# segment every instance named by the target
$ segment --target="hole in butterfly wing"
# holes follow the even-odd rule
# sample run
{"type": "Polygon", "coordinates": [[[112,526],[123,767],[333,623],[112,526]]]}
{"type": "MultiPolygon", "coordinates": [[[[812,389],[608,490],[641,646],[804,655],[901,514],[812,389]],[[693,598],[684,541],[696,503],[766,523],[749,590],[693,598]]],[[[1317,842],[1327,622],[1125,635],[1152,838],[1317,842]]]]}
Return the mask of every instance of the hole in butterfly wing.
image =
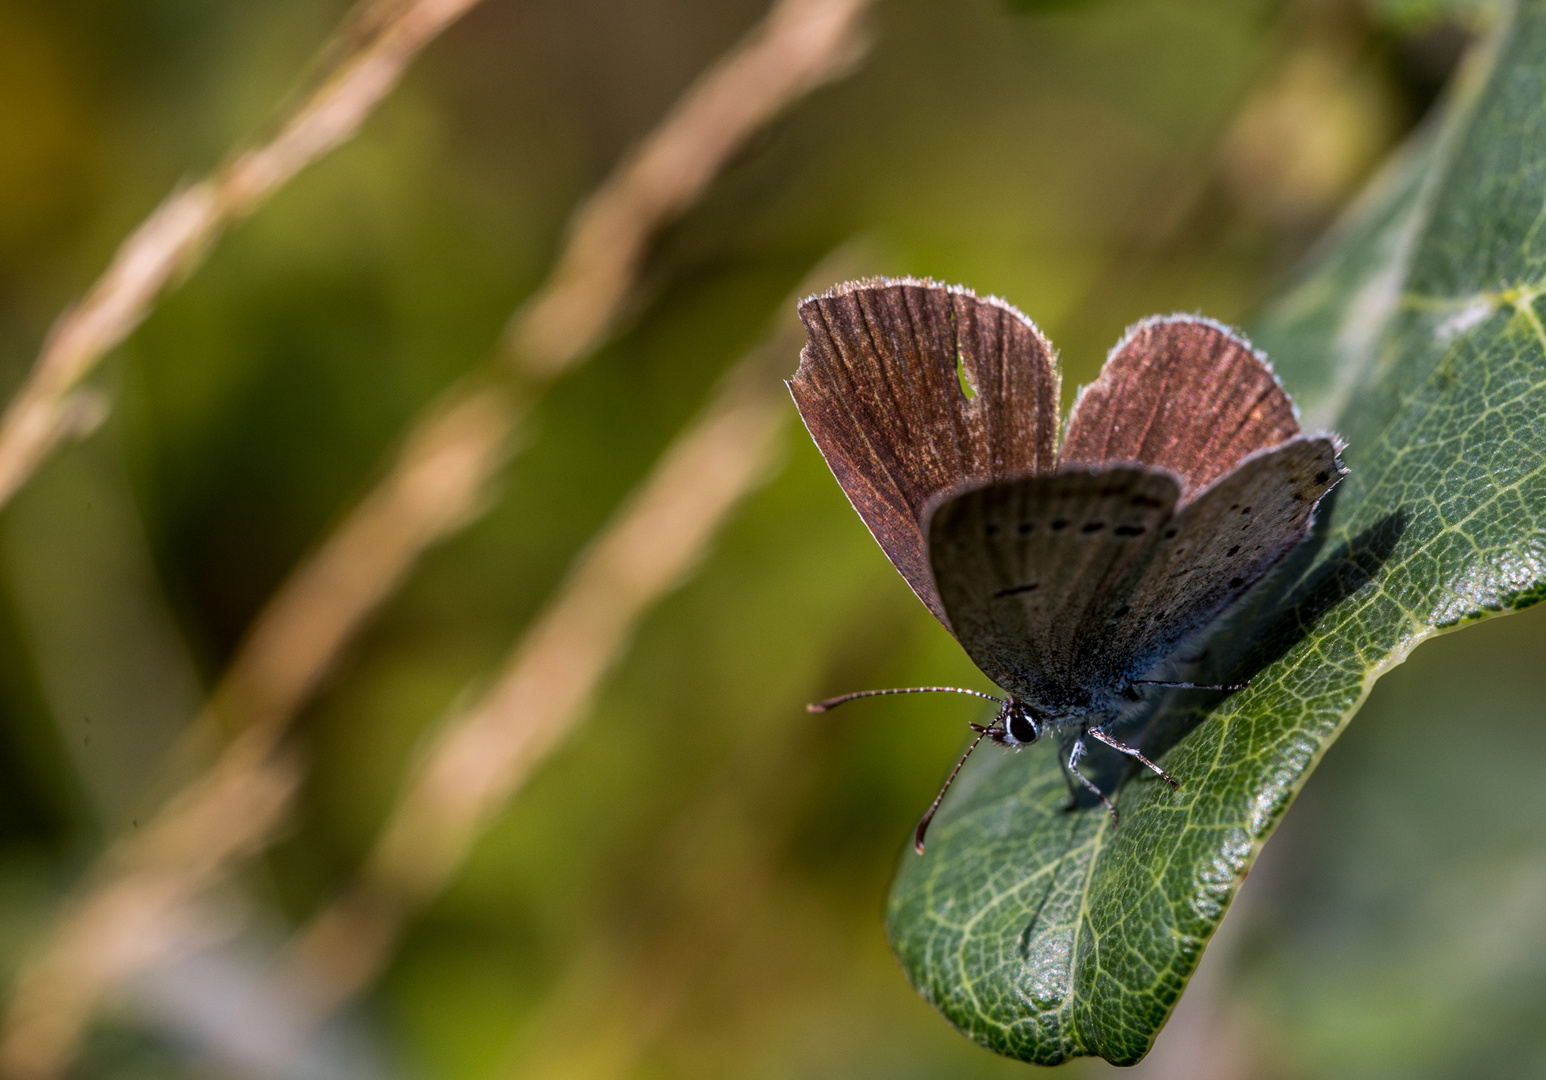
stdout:
{"type": "Polygon", "coordinates": [[[973,401],[978,395],[977,390],[972,384],[967,370],[963,351],[958,343],[956,349],[956,375],[962,393],[967,401],[973,401]]]}

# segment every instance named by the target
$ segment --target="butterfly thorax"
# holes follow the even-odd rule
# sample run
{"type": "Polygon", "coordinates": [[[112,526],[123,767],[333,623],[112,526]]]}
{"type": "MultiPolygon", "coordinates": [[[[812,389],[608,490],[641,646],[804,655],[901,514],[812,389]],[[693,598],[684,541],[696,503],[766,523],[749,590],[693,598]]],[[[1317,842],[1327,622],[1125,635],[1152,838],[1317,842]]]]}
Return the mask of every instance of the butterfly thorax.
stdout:
{"type": "MultiPolygon", "coordinates": [[[[1095,717],[1115,715],[1130,703],[1110,673],[1081,670],[1070,671],[1065,678],[1048,677],[1053,673],[1012,672],[1001,667],[996,672],[983,672],[1004,690],[1010,700],[1030,711],[1038,723],[1060,729],[1074,727],[1095,717]]],[[[1128,680],[1122,679],[1120,683],[1123,687],[1128,680]]]]}
{"type": "Polygon", "coordinates": [[[1012,706],[1024,711],[1044,733],[1050,732],[1061,735],[1074,732],[1123,712],[1132,703],[1115,692],[1099,692],[1077,691],[1052,697],[1042,694],[1023,694],[1012,690],[1010,696],[1012,706]]]}

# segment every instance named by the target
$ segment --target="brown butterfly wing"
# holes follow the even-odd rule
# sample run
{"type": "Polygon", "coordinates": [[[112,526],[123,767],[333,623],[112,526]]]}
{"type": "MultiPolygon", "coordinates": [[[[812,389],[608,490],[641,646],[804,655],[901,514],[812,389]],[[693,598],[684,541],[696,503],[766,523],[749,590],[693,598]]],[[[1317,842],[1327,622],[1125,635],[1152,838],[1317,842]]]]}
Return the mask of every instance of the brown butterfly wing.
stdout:
{"type": "Polygon", "coordinates": [[[1000,482],[941,499],[928,516],[930,550],[936,586],[958,640],[985,674],[1018,698],[1048,710],[1074,712],[1090,707],[1092,692],[1110,688],[1102,673],[1115,621],[1130,604],[1130,595],[1149,562],[1180,495],[1179,479],[1164,471],[1130,466],[1072,470],[1000,482]]]}
{"type": "Polygon", "coordinates": [[[951,625],[933,585],[920,517],[931,498],[966,485],[1050,470],[1055,460],[1059,387],[1051,346],[1029,320],[1006,303],[928,282],[880,279],[846,284],[799,304],[810,337],[790,387],[804,422],[851,503],[908,584],[948,629],[951,625]],[[962,389],[962,375],[973,392],[962,389]]]}
{"type": "Polygon", "coordinates": [[[1301,432],[1292,402],[1263,358],[1241,337],[1211,320],[1188,315],[1148,319],[1134,326],[1112,352],[1096,381],[1083,389],[1073,411],[1061,457],[1062,463],[1139,462],[1169,469],[1183,478],[1183,502],[1218,478],[1251,453],[1283,443],[1301,432]]]}
{"type": "Polygon", "coordinates": [[[1282,445],[1252,455],[1182,506],[1160,532],[1154,555],[1131,592],[1104,648],[1102,680],[1108,685],[1120,687],[1172,653],[1185,638],[1202,629],[1266,575],[1308,535],[1314,505],[1345,473],[1338,460],[1339,444],[1329,436],[1297,437],[1282,445]]]}

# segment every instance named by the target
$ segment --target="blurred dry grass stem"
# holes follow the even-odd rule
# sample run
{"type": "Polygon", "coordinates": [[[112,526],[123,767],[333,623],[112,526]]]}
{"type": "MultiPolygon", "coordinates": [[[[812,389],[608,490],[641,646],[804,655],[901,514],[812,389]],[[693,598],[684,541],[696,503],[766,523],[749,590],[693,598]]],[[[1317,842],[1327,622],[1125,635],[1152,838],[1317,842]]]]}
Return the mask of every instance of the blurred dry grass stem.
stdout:
{"type": "Polygon", "coordinates": [[[511,421],[500,396],[488,391],[452,397],[434,408],[409,438],[395,467],[269,603],[194,727],[195,737],[218,727],[238,732],[210,767],[175,795],[139,830],[112,844],[79,898],[65,907],[50,939],[35,953],[13,986],[0,1048],[0,1067],[8,1077],[56,1076],[66,1067],[97,1001],[117,982],[177,947],[158,927],[178,925],[183,905],[266,845],[289,806],[297,782],[296,767],[275,751],[287,726],[360,622],[400,580],[422,549],[470,517],[485,489],[511,421]],[[282,767],[286,783],[268,777],[282,767]],[[253,798],[253,789],[271,792],[270,798],[253,798]]]}
{"type": "Polygon", "coordinates": [[[566,734],[584,717],[584,709],[642,618],[698,561],[732,508],[768,471],[788,407],[778,375],[801,346],[797,324],[778,333],[736,369],[702,416],[669,447],[645,482],[577,562],[553,601],[513,650],[497,682],[473,706],[449,718],[409,780],[358,880],[303,931],[292,953],[288,976],[297,998],[304,998],[319,1018],[370,983],[386,961],[406,920],[443,889],[467,856],[476,837],[566,734]]]}
{"type": "Polygon", "coordinates": [[[790,723],[745,726],[738,747],[728,756],[703,791],[652,844],[637,881],[602,914],[582,947],[514,1039],[498,1075],[509,1080],[554,1080],[582,1075],[592,1080],[633,1077],[658,1041],[690,1014],[704,983],[728,967],[740,969],[761,1000],[789,992],[777,977],[803,961],[834,954],[841,938],[830,906],[780,869],[781,856],[799,824],[798,813],[820,776],[824,723],[804,715],[790,723]],[[607,1000],[607,1009],[598,1012],[596,1001],[607,1000]]]}
{"type": "Polygon", "coordinates": [[[781,0],[743,42],[708,69],[680,99],[669,117],[628,157],[572,220],[568,243],[547,285],[516,313],[506,331],[507,348],[523,367],[539,378],[551,378],[597,344],[625,303],[657,223],[675,218],[696,201],[748,136],[811,90],[847,72],[862,56],[865,48],[860,19],[873,0],[781,0]]]}
{"type": "Polygon", "coordinates": [[[121,840],[95,872],[87,892],[66,906],[59,919],[64,930],[20,972],[11,990],[5,1042],[0,1047],[0,1067],[10,1077],[53,1076],[63,1071],[100,1000],[129,976],[180,950],[187,901],[223,878],[230,860],[263,851],[301,780],[297,762],[247,735],[233,744],[220,763],[182,793],[148,826],[121,840]]]}
{"type": "MultiPolygon", "coordinates": [[[[128,836],[112,846],[14,983],[0,1039],[0,1071],[21,1080],[58,1076],[67,1068],[101,995],[151,957],[134,949],[152,918],[173,924],[179,908],[263,846],[289,804],[290,791],[232,814],[241,776],[265,774],[284,731],[357,631],[427,549],[460,526],[476,510],[533,393],[588,352],[624,312],[650,236],[685,210],[751,135],[801,95],[848,70],[864,50],[859,19],[872,0],[780,0],[758,27],[690,87],[659,127],[576,214],[568,245],[547,282],[513,318],[504,343],[516,365],[515,387],[486,371],[463,381],[413,426],[392,469],[282,585],[256,620],[196,727],[195,736],[215,725],[241,733],[206,772],[168,801],[143,833],[168,838],[151,848],[128,836]],[[138,922],[112,914],[129,907],[144,911],[138,922]],[[224,822],[231,828],[198,830],[194,822],[224,822]]],[[[568,727],[640,614],[691,561],[762,460],[748,439],[774,406],[743,389],[662,467],[676,485],[641,498],[625,518],[626,538],[602,540],[549,618],[530,636],[505,677],[434,757],[389,828],[364,880],[371,885],[320,920],[303,957],[327,952],[328,926],[338,924],[355,973],[330,976],[333,997],[348,996],[388,953],[401,919],[456,868],[478,827],[568,727]],[[413,848],[415,829],[436,837],[431,848],[413,848]],[[563,676],[550,682],[531,675],[552,664],[563,676]],[[513,735],[508,716],[535,716],[513,735]],[[704,491],[687,493],[678,479],[690,475],[704,491]]],[[[185,265],[232,215],[249,211],[306,163],[349,136],[426,41],[475,0],[366,7],[364,49],[338,65],[272,142],[235,160],[220,177],[179,193],[128,241],[84,304],[63,318],[30,381],[0,424],[0,503],[24,481],[59,432],[68,394],[102,354],[129,334],[177,268],[185,265]]]]}
{"type": "Polygon", "coordinates": [[[502,459],[501,450],[514,418],[506,396],[486,386],[452,394],[422,417],[386,478],[368,494],[312,556],[300,565],[262,612],[225,675],[211,704],[218,720],[228,728],[260,732],[271,746],[314,690],[364,617],[389,595],[426,548],[470,519],[502,459]]]}
{"type": "Polygon", "coordinates": [[[313,90],[285,120],[272,140],[237,154],[212,176],[174,191],[120,246],[109,266],[80,302],[65,311],[52,329],[28,378],[0,419],[0,507],[8,501],[58,443],[75,432],[79,409],[70,394],[109,350],[122,343],[147,315],[159,295],[178,275],[189,272],[227,224],[250,213],[302,169],[348,140],[397,82],[414,55],[479,0],[413,0],[387,9],[377,2],[367,3],[363,10],[380,10],[372,33],[354,40],[353,47],[332,49],[335,59],[313,90]]]}

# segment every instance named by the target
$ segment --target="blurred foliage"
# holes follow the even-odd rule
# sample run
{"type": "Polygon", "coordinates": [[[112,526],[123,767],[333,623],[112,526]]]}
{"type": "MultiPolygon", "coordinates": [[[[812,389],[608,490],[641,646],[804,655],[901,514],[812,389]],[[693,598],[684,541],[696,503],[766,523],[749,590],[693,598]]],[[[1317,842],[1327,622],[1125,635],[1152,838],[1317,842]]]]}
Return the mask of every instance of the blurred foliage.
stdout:
{"type": "Polygon", "coordinates": [[[1005,0],[1011,10],[1023,12],[1042,13],[1073,10],[1091,3],[1105,2],[1105,0],[1005,0]]]}
{"type": "MultiPolygon", "coordinates": [[[[428,726],[494,667],[587,540],[825,252],[858,234],[879,254],[881,272],[929,274],[1015,299],[1062,347],[1068,389],[1089,378],[1126,323],[1156,310],[1196,310],[1240,322],[1427,105],[1455,51],[1419,63],[1414,34],[1353,0],[1114,0],[1017,15],[996,0],[895,0],[876,9],[873,53],[859,70],[782,118],[651,253],[646,297],[617,339],[548,395],[494,507],[425,563],[358,644],[304,721],[308,796],[284,843],[248,878],[250,925],[199,965],[168,972],[96,1035],[85,1076],[177,1075],[222,1052],[218,1027],[165,1004],[218,995],[353,870],[428,726]]],[[[210,261],[161,307],[101,374],[116,412],[95,438],[60,455],[0,517],[0,959],[8,966],[106,835],[133,824],[165,784],[164,754],[262,601],[371,480],[415,410],[486,355],[507,316],[547,271],[570,210],[699,72],[763,13],[758,0],[488,0],[426,55],[359,136],[223,239],[210,261]]],[[[899,582],[792,421],[786,467],[737,516],[698,575],[652,615],[581,733],[553,757],[482,843],[453,890],[423,918],[370,1002],[328,1037],[324,1075],[995,1077],[1024,1070],[965,1042],[913,995],[889,954],[879,922],[887,877],[973,711],[959,703],[901,700],[819,720],[802,703],[843,689],[981,679],[899,582]]],[[[270,120],[346,7],[289,0],[218,6],[182,0],[0,0],[0,387],[16,385],[53,318],[162,194],[270,120]]],[[[1313,1002],[1315,987],[1261,950],[1249,1000],[1313,1002]]],[[[1271,1035],[1336,1052],[1338,1037],[1303,1007],[1271,1035]]],[[[1499,679],[1468,697],[1470,714],[1503,713],[1515,684],[1499,679]]],[[[1326,822],[1305,847],[1344,850],[1340,822],[1326,822]]],[[[1325,925],[1351,917],[1328,884],[1325,925]]],[[[1275,939],[1286,954],[1305,933],[1288,927],[1275,939]]]]}
{"type": "Polygon", "coordinates": [[[1473,26],[1484,25],[1494,18],[1501,7],[1503,0],[1374,0],[1371,7],[1378,18],[1408,29],[1426,29],[1448,21],[1473,26]]]}

